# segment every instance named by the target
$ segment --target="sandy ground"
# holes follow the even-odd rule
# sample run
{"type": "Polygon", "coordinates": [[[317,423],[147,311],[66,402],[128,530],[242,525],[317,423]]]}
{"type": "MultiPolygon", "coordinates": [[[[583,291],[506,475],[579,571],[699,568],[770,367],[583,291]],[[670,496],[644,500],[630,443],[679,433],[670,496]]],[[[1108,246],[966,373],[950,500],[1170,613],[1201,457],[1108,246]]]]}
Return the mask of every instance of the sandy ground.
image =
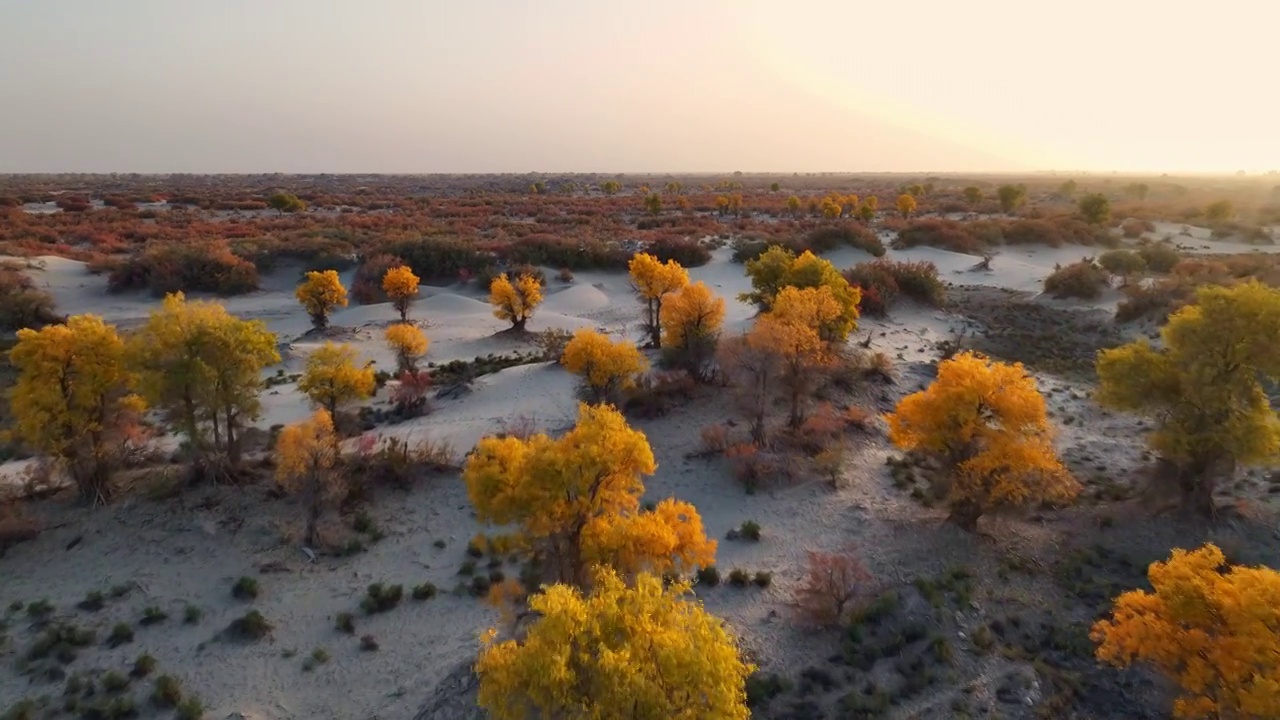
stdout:
{"type": "MultiPolygon", "coordinates": [[[[82,668],[123,668],[145,650],[203,700],[214,718],[412,718],[444,675],[475,653],[478,633],[494,620],[493,613],[475,599],[444,594],[423,604],[407,600],[396,611],[365,618],[357,607],[370,582],[455,586],[466,541],[480,531],[457,474],[425,479],[413,491],[382,493],[371,510],[387,537],[355,557],[309,559],[281,532],[298,518],[292,503],[268,499],[266,488],[203,488],[176,499],[154,501],[135,495],[108,509],[93,512],[54,501],[36,509],[51,525],[36,541],[15,546],[0,562],[0,606],[48,597],[59,617],[97,628],[101,639],[116,621],[137,622],[146,606],[162,607],[171,619],[154,627],[138,627],[135,641],[114,650],[99,645],[83,653],[82,668]],[[276,626],[267,640],[247,645],[217,638],[219,631],[251,606],[276,626]],[[374,634],[382,648],[376,653],[361,652],[357,640],[334,631],[334,615],[355,611],[358,635],[374,634]],[[133,589],[95,614],[74,609],[84,594],[122,584],[133,589]],[[232,599],[229,587],[241,575],[259,576],[263,594],[251,604],[232,599]],[[332,660],[307,672],[302,662],[316,648],[325,648],[332,660]],[[199,624],[183,625],[183,608],[190,603],[204,610],[199,624]]],[[[675,496],[698,506],[710,536],[720,538],[747,519],[761,523],[765,537],[759,544],[721,540],[718,566],[775,572],[768,590],[723,587],[698,592],[711,610],[727,619],[748,648],[768,668],[797,670],[831,652],[831,644],[797,630],[790,618],[790,601],[806,550],[859,545],[879,578],[906,578],[905,568],[938,572],[959,558],[990,552],[990,538],[966,535],[939,523],[941,511],[922,508],[891,487],[884,464],[890,451],[882,436],[864,440],[852,453],[837,490],[815,482],[747,496],[720,462],[686,457],[698,448],[700,428],[726,419],[726,398],[716,392],[661,419],[636,421],[654,447],[660,468],[646,483],[648,499],[675,496]]],[[[448,441],[460,453],[521,417],[554,432],[570,426],[575,415],[574,379],[557,366],[525,365],[484,377],[462,398],[438,401],[429,417],[379,429],[380,434],[448,441]]],[[[1046,375],[1040,380],[1062,429],[1059,446],[1078,471],[1127,475],[1142,460],[1138,421],[1102,413],[1088,398],[1089,387],[1046,375]]],[[[533,347],[497,332],[505,328],[473,288],[427,287],[412,312],[432,341],[428,361],[441,362],[533,347]]],[[[964,320],[944,311],[904,306],[886,320],[862,320],[856,339],[866,337],[898,362],[899,383],[867,401],[873,408],[888,411],[898,396],[926,385],[937,341],[950,337],[964,320]]],[[[636,337],[638,309],[623,274],[581,272],[570,285],[553,280],[529,329],[593,327],[636,337]]],[[[889,252],[890,258],[934,261],[947,282],[1037,292],[1052,268],[1097,253],[1096,248],[1003,248],[988,272],[970,270],[981,258],[928,248],[889,252]]],[[[144,318],[156,301],[145,295],[109,295],[103,277],[90,275],[75,261],[45,257],[46,269],[32,272],[65,313],[95,312],[127,328],[144,318]]],[[[280,337],[286,371],[295,373],[316,342],[302,338],[308,321],[291,294],[296,274],[270,278],[265,291],[225,301],[231,313],[264,320],[280,337]]],[[[705,282],[728,300],[727,333],[748,327],[755,310],[733,299],[750,285],[725,248],[705,267],[690,270],[691,280],[705,282]]],[[[380,367],[391,367],[380,333],[396,316],[388,305],[352,306],[333,315],[332,325],[353,329],[351,342],[380,367]]],[[[1070,541],[1069,517],[1044,524],[992,519],[993,532],[1035,551],[1070,541]]],[[[265,392],[261,428],[301,419],[311,410],[292,384],[265,392]]],[[[6,661],[0,669],[0,710],[17,698],[61,691],[56,685],[32,685],[6,661]]],[[[14,656],[33,634],[17,613],[0,656],[14,656]]],[[[840,268],[869,258],[861,251],[841,250],[827,256],[840,268]]],[[[924,699],[917,709],[928,717],[947,717],[924,699]]],[[[23,466],[13,462],[0,470],[12,478],[23,466]]],[[[1197,238],[1206,253],[1225,245],[1197,238]]]]}

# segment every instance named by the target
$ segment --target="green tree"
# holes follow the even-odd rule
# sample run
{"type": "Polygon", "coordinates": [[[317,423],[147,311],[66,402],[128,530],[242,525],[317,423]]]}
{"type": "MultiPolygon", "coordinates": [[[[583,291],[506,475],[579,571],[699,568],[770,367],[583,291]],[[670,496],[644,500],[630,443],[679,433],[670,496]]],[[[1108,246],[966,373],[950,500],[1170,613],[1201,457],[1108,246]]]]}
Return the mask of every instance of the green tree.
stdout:
{"type": "Polygon", "coordinates": [[[739,295],[739,300],[755,304],[763,310],[770,310],[777,295],[784,287],[807,288],[828,287],[841,309],[840,316],[816,329],[825,342],[843,341],[854,328],[858,314],[859,293],[830,262],[806,251],[797,258],[790,250],[772,245],[757,259],[746,263],[746,273],[751,279],[753,288],[751,292],[739,295]]]}
{"type": "Polygon", "coordinates": [[[1111,213],[1110,201],[1105,195],[1098,193],[1083,196],[1078,202],[1078,208],[1081,215],[1087,223],[1098,225],[1104,224],[1109,221],[1111,213]]]}
{"type": "Polygon", "coordinates": [[[1213,495],[1218,478],[1230,476],[1238,463],[1251,463],[1272,459],[1280,448],[1280,425],[1260,381],[1280,382],[1280,291],[1252,281],[1233,287],[1208,286],[1198,289],[1196,302],[1177,311],[1161,331],[1162,347],[1154,347],[1144,340],[1101,352],[1096,363],[1100,384],[1096,398],[1104,407],[1152,414],[1159,423],[1149,442],[1160,455],[1189,507],[1211,517],[1214,513],[1213,495]]]}
{"type": "Polygon", "coordinates": [[[972,207],[976,207],[983,199],[983,192],[978,186],[968,186],[963,189],[963,194],[967,203],[972,207]]]}
{"type": "Polygon", "coordinates": [[[282,214],[287,213],[293,213],[305,210],[307,204],[295,195],[285,192],[279,192],[271,196],[268,200],[268,205],[282,214]]]}
{"type": "Polygon", "coordinates": [[[1220,200],[1208,205],[1205,211],[1206,218],[1211,221],[1224,221],[1230,219],[1234,214],[1234,208],[1231,202],[1227,200],[1220,200]]]}
{"type": "Polygon", "coordinates": [[[1007,214],[1011,213],[1025,202],[1026,196],[1026,190],[1025,186],[1019,185],[1011,185],[1008,184],[1000,186],[997,190],[997,195],[1003,212],[1007,214]]]}

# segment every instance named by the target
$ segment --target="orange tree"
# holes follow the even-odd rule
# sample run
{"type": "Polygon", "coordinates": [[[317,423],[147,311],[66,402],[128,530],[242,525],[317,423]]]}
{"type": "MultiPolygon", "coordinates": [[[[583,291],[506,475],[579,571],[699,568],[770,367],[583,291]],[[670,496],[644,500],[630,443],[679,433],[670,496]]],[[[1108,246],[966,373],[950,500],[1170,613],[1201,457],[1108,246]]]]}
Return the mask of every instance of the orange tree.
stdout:
{"type": "Polygon", "coordinates": [[[661,346],[661,314],[664,297],[679,290],[688,284],[688,273],[676,260],[659,261],[655,256],[645,253],[638,253],[632,257],[628,267],[633,288],[645,307],[644,328],[649,337],[650,344],[656,348],[661,346]]]}
{"type": "Polygon", "coordinates": [[[419,290],[419,279],[408,266],[401,265],[388,269],[382,280],[382,288],[399,314],[402,322],[407,322],[409,309],[419,290]]]}
{"type": "Polygon", "coordinates": [[[513,284],[504,272],[490,283],[490,302],[493,307],[493,316],[512,323],[512,329],[518,332],[523,331],[528,320],[543,299],[542,288],[537,278],[527,274],[520,275],[513,284]]]}
{"type": "Polygon", "coordinates": [[[725,301],[716,295],[701,281],[684,287],[670,294],[662,305],[659,315],[664,349],[664,357],[671,365],[685,370],[699,380],[707,380],[712,371],[712,363],[725,313],[725,301]]]}
{"type": "Polygon", "coordinates": [[[327,327],[329,315],[335,308],[346,307],[348,303],[347,292],[335,270],[307,272],[303,283],[299,285],[295,292],[295,296],[307,311],[315,329],[322,330],[327,327]]]}
{"type": "Polygon", "coordinates": [[[1060,461],[1054,448],[1044,399],[1021,364],[1003,364],[966,352],[938,364],[938,377],[926,390],[906,396],[888,418],[891,441],[901,449],[937,455],[944,463],[941,491],[951,506],[951,520],[966,530],[974,530],[980,516],[991,508],[1004,505],[1026,505],[1044,500],[1065,501],[1074,497],[1080,487],[1060,461]]]}
{"type": "Polygon", "coordinates": [[[1182,693],[1173,706],[1176,718],[1280,718],[1280,573],[1267,567],[1228,566],[1220,549],[1209,543],[1196,551],[1174,550],[1168,562],[1154,562],[1147,571],[1152,591],[1134,590],[1116,597],[1111,617],[1095,623],[1090,637],[1098,644],[1097,659],[1121,668],[1138,663],[1151,665],[1180,686],[1182,693]]]}

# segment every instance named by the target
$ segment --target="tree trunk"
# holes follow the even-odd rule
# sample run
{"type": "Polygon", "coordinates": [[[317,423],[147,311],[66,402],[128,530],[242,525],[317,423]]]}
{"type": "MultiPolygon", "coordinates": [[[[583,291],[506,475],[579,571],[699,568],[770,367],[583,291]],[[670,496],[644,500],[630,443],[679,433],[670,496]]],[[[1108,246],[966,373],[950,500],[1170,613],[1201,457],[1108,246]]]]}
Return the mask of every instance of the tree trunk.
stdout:
{"type": "Polygon", "coordinates": [[[528,317],[521,317],[523,318],[513,319],[512,323],[513,325],[513,330],[517,332],[524,332],[528,317]]]}
{"type": "Polygon", "coordinates": [[[314,485],[308,513],[306,528],[306,544],[310,547],[315,547],[317,543],[318,525],[322,509],[322,489],[320,486],[320,479],[317,477],[312,480],[314,485]]]}
{"type": "Polygon", "coordinates": [[[1216,488],[1215,463],[1204,461],[1194,461],[1190,464],[1178,466],[1178,483],[1185,508],[1195,514],[1212,519],[1216,517],[1216,508],[1213,498],[1213,493],[1216,488]]]}
{"type": "Polygon", "coordinates": [[[230,407],[225,407],[226,420],[227,442],[227,455],[230,466],[234,469],[238,466],[240,459],[240,454],[237,440],[235,434],[235,426],[234,413],[230,407]]]}
{"type": "Polygon", "coordinates": [[[963,500],[952,503],[951,512],[947,519],[960,528],[968,532],[975,532],[977,528],[977,522],[982,513],[982,508],[979,504],[970,500],[963,500]]]}
{"type": "Polygon", "coordinates": [[[661,332],[660,321],[661,299],[650,300],[649,321],[649,326],[650,342],[653,348],[657,349],[661,349],[661,332]]]}
{"type": "Polygon", "coordinates": [[[790,406],[788,424],[791,429],[797,429],[801,426],[803,419],[800,408],[802,399],[800,390],[797,383],[793,387],[790,394],[790,406]]]}

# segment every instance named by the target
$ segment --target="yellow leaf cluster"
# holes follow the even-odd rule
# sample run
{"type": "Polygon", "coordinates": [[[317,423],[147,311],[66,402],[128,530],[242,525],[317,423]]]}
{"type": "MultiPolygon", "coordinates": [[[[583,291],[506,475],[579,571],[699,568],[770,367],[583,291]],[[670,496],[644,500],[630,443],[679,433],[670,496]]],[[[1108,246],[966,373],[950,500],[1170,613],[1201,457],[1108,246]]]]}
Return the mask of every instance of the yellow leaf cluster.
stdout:
{"type": "Polygon", "coordinates": [[[628,266],[633,288],[645,306],[644,326],[650,337],[650,342],[657,348],[661,342],[661,312],[665,296],[681,289],[688,285],[688,273],[675,259],[662,262],[649,253],[637,253],[631,259],[628,266]]]}
{"type": "Polygon", "coordinates": [[[141,398],[131,393],[136,378],[125,365],[125,345],[113,327],[94,315],[75,315],[64,324],[50,325],[39,330],[23,329],[17,332],[17,342],[8,356],[18,375],[10,397],[17,436],[40,452],[64,460],[84,499],[96,501],[109,499],[108,477],[122,426],[131,421],[145,408],[141,398]]]}
{"type": "Polygon", "coordinates": [[[429,340],[419,328],[407,323],[400,323],[389,326],[385,332],[385,338],[388,346],[396,356],[398,369],[402,371],[416,372],[416,363],[427,353],[429,346],[429,340]]]}
{"type": "Polygon", "coordinates": [[[683,349],[691,343],[707,338],[712,338],[712,345],[724,320],[725,310],[724,300],[715,294],[701,281],[677,290],[664,299],[660,314],[663,347],[683,349]]]}
{"type": "Polygon", "coordinates": [[[1222,464],[1263,462],[1280,453],[1280,425],[1259,379],[1280,380],[1280,291],[1252,281],[1231,287],[1210,286],[1199,289],[1196,302],[1173,314],[1162,331],[1162,349],[1141,341],[1098,353],[1097,368],[1100,383],[1096,398],[1102,405],[1116,409],[1151,413],[1160,418],[1160,425],[1150,438],[1151,447],[1181,467],[1193,484],[1195,497],[1187,498],[1210,510],[1214,468],[1222,464]]]}
{"type": "Polygon", "coordinates": [[[1154,562],[1147,572],[1153,591],[1134,590],[1116,597],[1111,618],[1096,622],[1090,635],[1098,644],[1097,659],[1119,667],[1140,663],[1150,664],[1178,684],[1184,693],[1174,704],[1176,718],[1280,718],[1280,572],[1264,567],[1227,566],[1223,553],[1215,545],[1209,544],[1194,551],[1175,549],[1167,562],[1154,562]]]}
{"type": "Polygon", "coordinates": [[[896,199],[896,208],[904,219],[909,217],[917,208],[917,201],[911,194],[903,193],[896,199]]]}
{"type": "Polygon", "coordinates": [[[1033,380],[1020,364],[999,363],[966,352],[938,364],[938,378],[925,390],[903,398],[892,415],[887,416],[891,441],[899,448],[941,456],[948,468],[950,484],[947,492],[953,519],[971,530],[981,514],[992,507],[1004,505],[1026,505],[1044,500],[1065,501],[1073,498],[1080,488],[1057,457],[1044,401],[1033,380]]]}
{"type": "Polygon", "coordinates": [[[335,270],[307,272],[303,283],[299,285],[295,292],[296,297],[306,310],[311,318],[314,326],[320,330],[328,325],[328,317],[334,308],[347,307],[348,301],[347,292],[335,270]]]}
{"type": "Polygon", "coordinates": [[[369,366],[357,367],[358,356],[355,349],[348,345],[337,345],[331,342],[327,342],[307,357],[303,374],[298,383],[299,390],[305,394],[315,403],[333,415],[340,404],[372,396],[376,387],[374,370],[369,366]]]}
{"type": "Polygon", "coordinates": [[[131,365],[139,370],[139,388],[152,406],[162,409],[199,452],[207,447],[211,429],[213,450],[226,453],[233,465],[239,460],[237,433],[246,422],[256,419],[260,412],[261,373],[264,367],[280,361],[275,335],[267,330],[263,321],[245,321],[230,314],[217,302],[187,301],[182,292],[166,296],[162,304],[127,341],[127,356],[131,365]]]}
{"type": "Polygon", "coordinates": [[[577,330],[565,346],[561,362],[568,371],[582,377],[594,400],[600,402],[616,400],[618,393],[632,386],[636,376],[647,368],[648,362],[633,343],[622,339],[615,341],[604,335],[588,328],[577,330]]]}
{"type": "Polygon", "coordinates": [[[861,298],[860,290],[850,284],[831,263],[807,251],[797,257],[787,249],[772,245],[766,252],[756,259],[746,263],[746,271],[752,282],[753,291],[739,296],[745,302],[751,302],[766,310],[770,310],[782,289],[789,286],[800,289],[826,287],[840,309],[839,315],[816,329],[824,341],[841,343],[854,330],[858,316],[858,304],[861,298]]]}
{"type": "Polygon", "coordinates": [[[745,720],[751,715],[746,705],[745,680],[755,668],[743,661],[723,624],[695,601],[683,598],[689,587],[678,584],[668,587],[657,577],[641,574],[630,587],[614,572],[602,569],[594,579],[592,593],[586,596],[572,586],[552,585],[531,599],[530,606],[537,619],[522,640],[490,641],[481,651],[476,667],[480,680],[478,703],[496,720],[525,720],[531,717],[553,717],[565,720],[598,720],[608,718],[660,718],[674,720],[745,720]]]}
{"type": "Polygon", "coordinates": [[[522,330],[536,308],[542,301],[543,297],[541,285],[535,277],[527,274],[520,275],[513,284],[504,272],[494,279],[490,286],[490,303],[494,309],[494,317],[511,322],[514,329],[522,330]]]}
{"type": "Polygon", "coordinates": [[[407,321],[408,311],[412,302],[416,297],[419,291],[419,279],[409,267],[401,265],[389,269],[385,274],[382,280],[382,288],[400,315],[402,322],[407,321]]]}
{"type": "Polygon", "coordinates": [[[671,502],[661,512],[641,513],[638,500],[645,490],[640,477],[654,473],[656,466],[651,449],[643,433],[629,427],[619,412],[609,405],[582,405],[576,426],[558,440],[539,433],[525,439],[513,437],[482,439],[464,466],[463,477],[478,518],[485,523],[518,525],[525,540],[545,551],[560,581],[584,584],[588,567],[594,562],[620,563],[619,569],[627,573],[657,568],[686,570],[712,563],[716,543],[701,534],[701,520],[691,505],[671,502]]]}

